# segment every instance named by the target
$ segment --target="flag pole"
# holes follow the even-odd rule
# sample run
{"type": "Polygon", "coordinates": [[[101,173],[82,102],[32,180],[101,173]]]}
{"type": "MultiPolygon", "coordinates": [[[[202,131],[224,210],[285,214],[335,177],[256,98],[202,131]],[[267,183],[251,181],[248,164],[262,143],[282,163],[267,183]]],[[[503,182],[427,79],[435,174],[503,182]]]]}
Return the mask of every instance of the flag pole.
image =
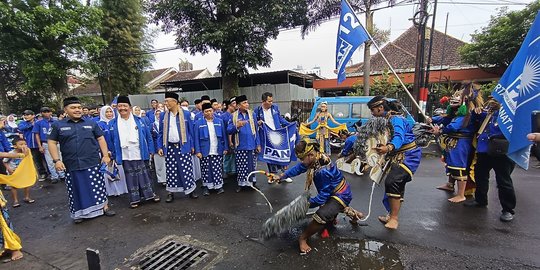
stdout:
{"type": "MultiPolygon", "coordinates": [[[[360,22],[361,27],[363,27],[368,36],[372,43],[375,47],[392,72],[399,82],[402,87],[405,91],[416,107],[421,113],[426,120],[428,117],[419,105],[410,92],[404,84],[392,66],[382,52],[380,48],[375,41],[371,35],[360,22]]],[[[346,0],[344,1],[351,7],[350,3],[346,0]]],[[[355,13],[355,16],[359,23],[360,21],[358,18],[355,13]]]]}

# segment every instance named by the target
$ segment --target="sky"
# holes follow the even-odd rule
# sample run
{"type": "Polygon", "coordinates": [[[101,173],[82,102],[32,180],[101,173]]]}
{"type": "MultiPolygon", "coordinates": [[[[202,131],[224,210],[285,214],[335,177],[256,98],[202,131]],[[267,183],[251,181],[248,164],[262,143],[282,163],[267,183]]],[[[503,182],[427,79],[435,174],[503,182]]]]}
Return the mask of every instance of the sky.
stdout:
{"type": "MultiPolygon", "coordinates": [[[[269,68],[250,69],[251,73],[292,69],[301,66],[305,69],[311,69],[316,66],[321,68],[322,76],[326,78],[336,78],[335,69],[335,61],[336,39],[338,24],[337,18],[322,24],[303,39],[301,37],[299,28],[281,31],[277,39],[268,41],[267,47],[272,54],[273,60],[269,68]]],[[[488,25],[491,16],[498,14],[499,9],[506,7],[510,10],[519,10],[525,8],[525,4],[532,2],[524,0],[439,0],[435,21],[435,29],[444,33],[447,14],[448,20],[447,34],[466,42],[470,42],[472,34],[488,25]]],[[[418,8],[416,4],[405,3],[405,5],[382,9],[375,12],[374,17],[374,23],[379,29],[391,30],[390,40],[394,40],[407,29],[413,26],[411,19],[418,8]]],[[[152,68],[166,68],[178,65],[180,59],[187,60],[193,64],[194,69],[201,69],[208,68],[212,73],[216,73],[219,62],[219,52],[214,52],[204,55],[199,54],[191,55],[180,50],[175,50],[154,54],[155,60],[152,68]]],[[[176,46],[174,34],[165,34],[160,31],[154,43],[154,49],[165,48],[176,46]]],[[[353,63],[363,62],[363,48],[362,51],[356,51],[352,58],[353,63]]],[[[362,23],[365,21],[363,14],[356,14],[362,23]]],[[[430,13],[434,10],[431,2],[430,13]]],[[[428,22],[429,27],[432,23],[431,18],[428,22]]],[[[412,2],[410,1],[395,1],[399,2],[412,2]]],[[[376,52],[372,47],[372,54],[376,52]]],[[[380,48],[385,44],[379,44],[380,48]]]]}

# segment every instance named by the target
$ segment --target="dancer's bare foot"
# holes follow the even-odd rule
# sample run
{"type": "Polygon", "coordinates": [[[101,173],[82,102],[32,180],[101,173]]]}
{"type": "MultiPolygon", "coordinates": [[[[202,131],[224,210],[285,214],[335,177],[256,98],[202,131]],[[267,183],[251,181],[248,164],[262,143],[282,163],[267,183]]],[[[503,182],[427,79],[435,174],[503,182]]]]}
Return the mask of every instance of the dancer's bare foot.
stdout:
{"type": "Polygon", "coordinates": [[[458,203],[462,202],[466,200],[466,197],[465,196],[457,195],[447,200],[453,203],[458,203]]]}
{"type": "Polygon", "coordinates": [[[19,260],[23,258],[23,253],[19,250],[15,251],[12,251],[11,254],[11,258],[3,261],[4,263],[8,263],[10,262],[19,260]]]}
{"type": "Polygon", "coordinates": [[[307,244],[307,240],[299,238],[299,243],[300,255],[305,255],[311,251],[311,247],[307,244]]]}
{"type": "Polygon", "coordinates": [[[385,226],[386,228],[395,230],[396,229],[398,228],[398,220],[395,218],[389,218],[386,223],[385,226]]]}
{"type": "Polygon", "coordinates": [[[448,182],[440,186],[436,187],[437,189],[451,192],[454,192],[454,184],[450,183],[449,184],[448,182]]]}
{"type": "Polygon", "coordinates": [[[379,216],[378,219],[381,223],[385,224],[389,221],[390,217],[391,216],[388,215],[384,216],[379,216]]]}

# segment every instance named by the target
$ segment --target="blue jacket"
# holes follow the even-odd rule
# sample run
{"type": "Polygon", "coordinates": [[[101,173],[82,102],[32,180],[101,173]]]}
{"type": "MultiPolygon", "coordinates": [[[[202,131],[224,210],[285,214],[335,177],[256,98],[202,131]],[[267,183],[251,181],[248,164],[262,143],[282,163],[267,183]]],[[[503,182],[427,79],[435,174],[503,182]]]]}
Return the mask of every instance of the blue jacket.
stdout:
{"type": "MultiPolygon", "coordinates": [[[[417,139],[416,138],[412,130],[412,126],[404,117],[399,115],[395,115],[390,118],[390,121],[392,125],[394,130],[394,134],[390,142],[394,145],[396,151],[404,146],[413,142],[417,139]]],[[[412,177],[418,168],[421,160],[421,148],[415,147],[411,149],[404,152],[404,160],[402,161],[403,165],[407,167],[408,171],[407,171],[412,177]]]]}
{"type": "MultiPolygon", "coordinates": [[[[314,207],[323,205],[331,198],[335,199],[345,207],[349,205],[352,199],[352,192],[349,185],[344,178],[340,170],[338,170],[336,164],[331,163],[322,167],[315,171],[313,182],[318,192],[316,196],[309,199],[310,207],[314,207]]],[[[302,163],[298,163],[286,171],[284,177],[293,177],[301,174],[307,171],[308,168],[302,163]]]]}
{"type": "Polygon", "coordinates": [[[341,152],[341,155],[346,157],[352,154],[352,150],[357,137],[356,135],[350,135],[345,141],[344,146],[341,152]]]}
{"type": "Polygon", "coordinates": [[[26,121],[22,121],[18,124],[18,128],[21,133],[22,133],[25,140],[27,144],[28,148],[38,148],[38,145],[35,139],[34,133],[32,132],[34,124],[30,122],[26,121]]]}
{"type": "Polygon", "coordinates": [[[97,124],[103,132],[108,148],[112,145],[113,142],[112,141],[111,135],[109,130],[109,126],[106,122],[102,121],[98,121],[97,124]]]}
{"type": "Polygon", "coordinates": [[[35,134],[39,134],[39,135],[41,142],[46,143],[48,134],[49,134],[51,125],[54,121],[51,116],[51,118],[49,119],[44,118],[38,121],[34,124],[32,132],[35,134]]]}
{"type": "Polygon", "coordinates": [[[230,119],[227,126],[227,130],[228,134],[237,134],[238,138],[239,144],[236,148],[236,150],[255,150],[259,145],[260,147],[260,142],[258,130],[257,119],[253,113],[253,120],[255,127],[255,134],[252,133],[251,126],[249,121],[249,117],[247,113],[242,113],[238,112],[238,121],[242,120],[248,122],[244,126],[239,129],[238,130],[236,126],[233,122],[233,118],[230,119]]]}
{"type": "MultiPolygon", "coordinates": [[[[492,116],[481,135],[478,135],[478,139],[477,143],[476,152],[481,153],[488,153],[488,145],[490,137],[500,137],[505,138],[497,122],[499,112],[497,110],[492,116]]],[[[479,124],[481,124],[487,116],[487,112],[484,112],[480,114],[479,113],[478,118],[479,124]]]]}
{"type": "MultiPolygon", "coordinates": [[[[193,137],[193,123],[191,119],[191,112],[187,111],[180,108],[179,113],[184,113],[184,122],[186,130],[186,142],[182,145],[181,150],[181,154],[187,154],[194,150],[193,137]]],[[[158,138],[158,150],[162,149],[165,156],[167,153],[167,147],[165,147],[165,144],[168,143],[168,137],[170,133],[168,129],[167,134],[167,138],[163,138],[164,117],[167,114],[163,111],[160,115],[160,124],[158,138]]],[[[179,118],[177,115],[176,120],[176,124],[180,139],[179,143],[182,144],[182,133],[180,130],[179,118]]],[[[169,130],[171,124],[169,122],[169,130]]]]}
{"type": "Polygon", "coordinates": [[[12,147],[9,141],[5,135],[3,131],[0,131],[0,152],[8,152],[12,150],[12,147]]]}
{"type": "MultiPolygon", "coordinates": [[[[272,104],[270,110],[272,111],[272,115],[276,129],[278,129],[285,126],[288,126],[290,123],[283,118],[280,113],[279,109],[277,105],[272,104]]],[[[262,106],[258,106],[254,111],[257,121],[261,120],[264,121],[264,114],[262,106]]]]}
{"type": "MultiPolygon", "coordinates": [[[[150,160],[150,155],[155,153],[154,145],[151,134],[149,129],[142,119],[137,116],[133,115],[137,128],[139,139],[139,144],[141,156],[141,160],[150,160]]],[[[122,152],[119,135],[118,128],[118,118],[113,118],[109,123],[109,129],[111,140],[111,144],[108,148],[111,153],[113,158],[118,164],[122,164],[122,152]]]]}
{"type": "MultiPolygon", "coordinates": [[[[209,155],[210,147],[210,141],[209,132],[206,119],[203,118],[195,121],[194,128],[194,132],[195,152],[200,153],[205,157],[209,155]]],[[[219,118],[214,118],[213,121],[215,132],[217,137],[218,143],[217,151],[218,155],[223,155],[223,151],[228,151],[228,144],[227,133],[223,121],[219,118]]]]}

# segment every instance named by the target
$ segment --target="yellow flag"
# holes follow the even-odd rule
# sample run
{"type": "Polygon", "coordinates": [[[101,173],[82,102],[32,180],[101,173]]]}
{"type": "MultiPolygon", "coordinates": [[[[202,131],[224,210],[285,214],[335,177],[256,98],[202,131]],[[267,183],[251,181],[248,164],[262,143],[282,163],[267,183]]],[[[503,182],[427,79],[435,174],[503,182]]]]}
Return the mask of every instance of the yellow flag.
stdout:
{"type": "Polygon", "coordinates": [[[32,155],[30,154],[23,159],[17,168],[12,175],[4,175],[0,174],[0,184],[5,184],[12,187],[17,188],[23,188],[32,186],[36,182],[37,178],[37,173],[33,162],[32,155]]]}

